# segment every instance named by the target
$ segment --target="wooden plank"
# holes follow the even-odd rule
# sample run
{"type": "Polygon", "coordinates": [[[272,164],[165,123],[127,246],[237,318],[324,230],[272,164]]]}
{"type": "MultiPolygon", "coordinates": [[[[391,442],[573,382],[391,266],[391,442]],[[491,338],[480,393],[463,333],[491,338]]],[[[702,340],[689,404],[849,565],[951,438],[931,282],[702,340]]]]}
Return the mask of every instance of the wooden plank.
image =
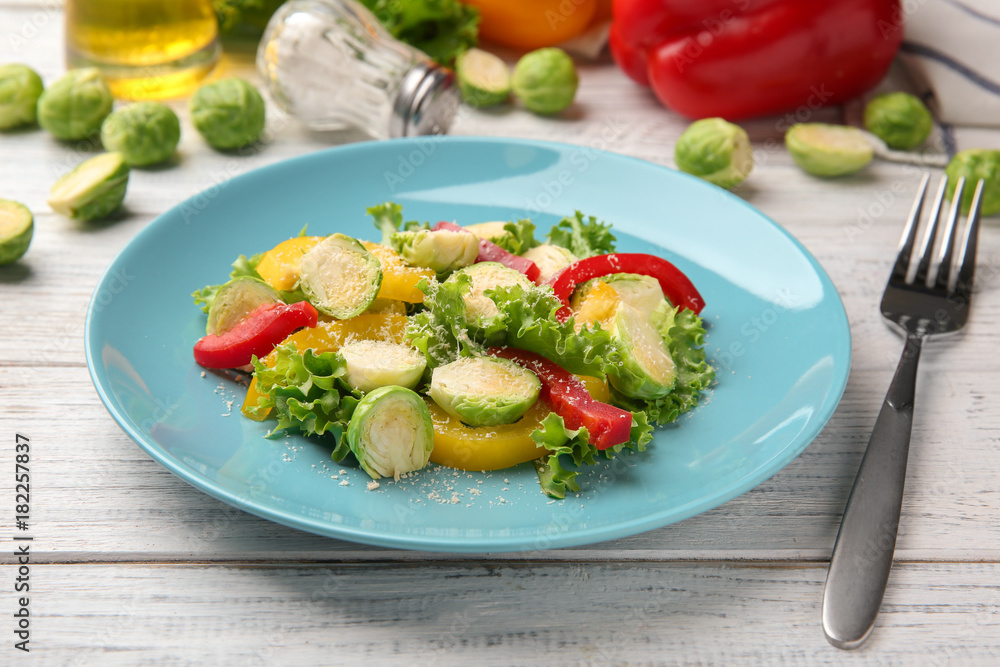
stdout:
{"type": "Polygon", "coordinates": [[[412,664],[457,665],[480,664],[553,665],[652,664],[883,664],[995,665],[1000,658],[999,569],[998,564],[907,564],[894,569],[878,624],[868,644],[846,655],[826,643],[819,624],[824,568],[812,565],[785,567],[712,564],[451,564],[430,566],[382,565],[301,566],[103,565],[35,566],[31,572],[31,654],[18,656],[17,665],[231,665],[412,664]]]}
{"type": "MultiPolygon", "coordinates": [[[[39,556],[51,561],[173,559],[227,560],[237,558],[355,558],[384,550],[315,537],[253,517],[202,494],[160,467],[126,437],[102,407],[85,369],[78,367],[0,367],[0,433],[23,432],[37,444],[33,450],[33,527],[39,556]]],[[[531,556],[540,558],[717,559],[722,558],[812,560],[828,558],[839,519],[888,378],[882,371],[858,371],[852,377],[845,399],[828,427],[798,459],[756,489],[708,513],[660,530],[584,548],[531,556]]],[[[1000,509],[1000,495],[994,482],[1000,475],[999,417],[984,394],[977,398],[981,375],[974,371],[949,372],[946,383],[922,382],[918,400],[937,409],[917,416],[897,556],[904,560],[1000,559],[1000,528],[994,518],[1000,509]]],[[[390,550],[379,558],[420,559],[426,556],[390,550]]],[[[11,463],[12,448],[0,448],[0,465],[11,463]]],[[[0,500],[11,495],[12,489],[3,489],[0,500]]]]}

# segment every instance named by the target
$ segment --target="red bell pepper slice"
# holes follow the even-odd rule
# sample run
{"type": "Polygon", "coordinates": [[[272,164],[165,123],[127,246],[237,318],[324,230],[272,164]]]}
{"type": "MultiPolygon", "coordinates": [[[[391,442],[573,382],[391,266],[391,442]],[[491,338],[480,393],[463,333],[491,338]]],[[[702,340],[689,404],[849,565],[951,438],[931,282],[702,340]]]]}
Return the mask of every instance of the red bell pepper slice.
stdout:
{"type": "Polygon", "coordinates": [[[220,335],[210,334],[203,337],[194,345],[194,359],[202,367],[219,369],[240,367],[250,364],[254,355],[261,358],[270,353],[272,349],[299,328],[317,326],[318,312],[310,303],[303,301],[292,304],[264,304],[241,320],[230,330],[220,335]]]}
{"type": "Polygon", "coordinates": [[[551,403],[554,412],[562,417],[567,427],[573,429],[584,427],[588,429],[590,443],[602,450],[628,442],[631,436],[632,413],[593,399],[580,380],[557,364],[533,352],[508,347],[504,348],[490,348],[489,354],[510,360],[534,372],[542,383],[540,399],[551,403]]]}
{"type": "MultiPolygon", "coordinates": [[[[528,279],[537,284],[541,271],[533,261],[513,254],[486,239],[479,239],[479,253],[475,262],[497,262],[516,270],[526,275],[528,279]]],[[[432,230],[469,231],[458,225],[445,221],[441,221],[434,226],[432,230]]]]}
{"type": "Polygon", "coordinates": [[[899,0],[614,0],[614,16],[609,39],[612,54],[623,71],[638,83],[651,87],[662,104],[691,119],[718,116],[733,120],[775,113],[796,112],[782,123],[790,125],[820,107],[841,104],[876,86],[883,78],[901,45],[905,17],[899,0]]]}
{"type": "Polygon", "coordinates": [[[706,303],[688,277],[669,261],[656,256],[640,253],[615,253],[605,255],[598,255],[575,262],[552,278],[550,282],[556,296],[564,305],[557,313],[557,317],[563,321],[570,316],[569,300],[576,286],[591,279],[617,273],[629,273],[647,275],[657,279],[665,296],[673,305],[692,310],[698,315],[706,303]]]}

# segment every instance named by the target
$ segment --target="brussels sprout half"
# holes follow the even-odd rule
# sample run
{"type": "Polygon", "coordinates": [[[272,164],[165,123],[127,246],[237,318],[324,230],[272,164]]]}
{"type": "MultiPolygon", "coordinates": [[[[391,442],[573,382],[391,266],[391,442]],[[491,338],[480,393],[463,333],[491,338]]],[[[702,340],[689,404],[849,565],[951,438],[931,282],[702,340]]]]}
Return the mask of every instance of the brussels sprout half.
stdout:
{"type": "Polygon", "coordinates": [[[491,221],[464,226],[464,229],[475,234],[478,238],[490,241],[496,243],[502,242],[507,237],[512,236],[511,232],[505,229],[507,221],[491,221]]]}
{"type": "Polygon", "coordinates": [[[806,172],[820,177],[832,177],[850,174],[861,170],[872,161],[874,153],[863,132],[857,128],[819,123],[794,124],[787,132],[785,138],[786,147],[796,163],[806,172]]]}
{"type": "Polygon", "coordinates": [[[673,389],[676,379],[676,369],[675,364],[660,334],[651,323],[649,317],[635,308],[623,302],[618,305],[614,322],[613,337],[618,343],[621,365],[609,373],[609,380],[616,389],[629,397],[649,399],[661,398],[673,389]]]}
{"type": "Polygon", "coordinates": [[[115,151],[99,155],[84,162],[68,173],[62,176],[51,188],[48,203],[53,210],[69,217],[84,220],[95,220],[106,216],[118,209],[125,197],[129,175],[129,167],[123,156],[115,151]]]}
{"type": "Polygon", "coordinates": [[[506,63],[495,55],[477,48],[471,48],[457,57],[456,64],[456,75],[463,100],[469,105],[477,107],[488,107],[504,102],[509,96],[511,89],[511,75],[506,63]]]}
{"type": "Polygon", "coordinates": [[[180,139],[180,125],[177,115],[165,104],[158,102],[138,102],[115,111],[106,118],[101,127],[101,140],[106,149],[122,153],[131,166],[146,166],[165,161],[174,154],[180,139]]]}
{"type": "Polygon", "coordinates": [[[405,261],[414,266],[430,268],[440,275],[473,264],[479,254],[479,238],[471,232],[443,230],[420,230],[392,233],[391,238],[391,246],[405,261]]]}
{"type": "Polygon", "coordinates": [[[427,465],[434,443],[433,422],[427,405],[421,397],[410,389],[398,386],[385,386],[368,393],[356,406],[348,426],[346,437],[351,450],[364,470],[373,478],[392,477],[398,480],[402,474],[421,469],[427,465]]]}
{"type": "Polygon", "coordinates": [[[561,49],[553,47],[549,47],[533,51],[521,57],[515,66],[511,82],[513,93],[529,111],[540,114],[557,114],[572,105],[578,85],[578,76],[572,58],[561,49]]]}
{"type": "Polygon", "coordinates": [[[724,188],[732,188],[742,182],[752,170],[754,163],[752,149],[747,132],[737,125],[728,122],[721,118],[707,118],[692,123],[680,137],[675,147],[674,159],[679,169],[724,188]]]}
{"type": "Polygon", "coordinates": [[[602,277],[603,281],[616,292],[620,300],[643,314],[648,320],[657,309],[666,300],[658,279],[646,275],[621,273],[602,277]]]}
{"type": "Polygon", "coordinates": [[[979,180],[984,180],[984,187],[981,197],[981,214],[986,217],[1000,212],[1000,150],[980,149],[967,149],[956,154],[949,163],[945,171],[949,178],[947,189],[947,197],[952,197],[960,177],[966,177],[966,184],[961,203],[961,210],[967,214],[970,210],[976,185],[979,180]]]}
{"type": "Polygon", "coordinates": [[[42,80],[34,70],[22,64],[11,63],[0,66],[0,131],[34,123],[36,119],[36,112],[37,102],[44,89],[42,80]]]}
{"type": "Polygon", "coordinates": [[[497,262],[479,262],[454,273],[445,283],[452,283],[458,281],[458,276],[465,275],[470,279],[469,289],[463,294],[466,323],[471,326],[487,329],[494,323],[499,313],[496,303],[484,294],[486,290],[517,285],[527,290],[534,286],[525,274],[497,262]]]}
{"type": "Polygon", "coordinates": [[[891,148],[907,150],[917,147],[927,139],[933,127],[933,117],[928,109],[919,98],[904,92],[895,92],[876,96],[866,106],[864,112],[864,124],[867,129],[881,139],[891,148]]]}
{"type": "Polygon", "coordinates": [[[283,302],[277,291],[262,281],[248,276],[242,276],[229,281],[220,288],[209,310],[206,333],[220,335],[230,330],[240,321],[262,305],[283,302]]]}
{"type": "Polygon", "coordinates": [[[42,93],[38,100],[37,119],[41,127],[60,140],[78,140],[87,138],[99,132],[102,122],[112,110],[113,98],[111,91],[98,69],[92,67],[69,71],[42,93]]]}
{"type": "Polygon", "coordinates": [[[518,420],[538,399],[541,383],[535,374],[510,360],[492,357],[467,357],[433,369],[428,395],[445,411],[471,426],[492,426],[511,423],[518,420]]]}
{"type": "Polygon", "coordinates": [[[352,342],[342,346],[339,352],[345,362],[346,370],[345,379],[349,385],[362,392],[369,392],[380,387],[395,385],[413,389],[420,380],[426,367],[426,358],[418,351],[407,345],[383,341],[372,341],[366,340],[352,342]]]}
{"type": "Polygon", "coordinates": [[[326,238],[303,255],[300,261],[300,285],[310,302],[320,311],[338,319],[348,319],[359,314],[368,308],[376,298],[382,282],[383,275],[379,260],[354,239],[341,233],[336,233],[326,238]]]}
{"type": "Polygon", "coordinates": [[[525,252],[522,256],[534,262],[541,272],[538,279],[540,284],[546,283],[558,273],[579,259],[568,249],[560,246],[549,244],[541,244],[525,252]]]}
{"type": "Polygon", "coordinates": [[[0,265],[12,263],[24,255],[30,244],[33,234],[33,216],[30,210],[22,204],[13,200],[0,199],[0,265]]]}

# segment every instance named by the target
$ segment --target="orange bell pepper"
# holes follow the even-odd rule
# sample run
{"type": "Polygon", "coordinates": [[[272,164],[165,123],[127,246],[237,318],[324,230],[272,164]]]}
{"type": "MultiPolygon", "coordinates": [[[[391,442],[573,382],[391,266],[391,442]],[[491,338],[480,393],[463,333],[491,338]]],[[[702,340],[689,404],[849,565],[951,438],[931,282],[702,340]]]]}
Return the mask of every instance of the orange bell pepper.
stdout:
{"type": "Polygon", "coordinates": [[[479,34],[484,39],[503,45],[524,49],[533,49],[555,45],[578,35],[588,28],[598,8],[598,0],[463,0],[467,4],[477,7],[480,12],[479,34]]]}
{"type": "Polygon", "coordinates": [[[294,288],[299,279],[299,267],[302,256],[320,242],[325,237],[313,236],[291,238],[279,244],[264,254],[255,269],[264,281],[277,290],[288,291],[294,288]]]}

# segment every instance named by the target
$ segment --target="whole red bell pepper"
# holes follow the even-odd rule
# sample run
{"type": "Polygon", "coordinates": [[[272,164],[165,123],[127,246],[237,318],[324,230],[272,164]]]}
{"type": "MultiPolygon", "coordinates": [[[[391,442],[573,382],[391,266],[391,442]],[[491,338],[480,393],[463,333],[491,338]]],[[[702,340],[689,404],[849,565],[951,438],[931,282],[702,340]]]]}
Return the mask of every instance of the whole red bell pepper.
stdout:
{"type": "Polygon", "coordinates": [[[719,116],[730,120],[795,111],[798,123],[808,119],[797,117],[823,106],[839,104],[872,88],[883,78],[900,45],[904,31],[900,0],[614,0],[610,45],[615,61],[634,81],[651,87],[663,105],[687,117],[700,118],[719,116]]]}
{"type": "Polygon", "coordinates": [[[585,426],[588,430],[589,440],[597,449],[602,450],[628,442],[631,436],[632,413],[596,400],[590,395],[582,381],[555,363],[533,352],[509,347],[488,349],[490,355],[510,360],[535,373],[542,385],[540,398],[550,403],[556,413],[562,417],[567,427],[574,430],[585,426]]]}
{"type": "Polygon", "coordinates": [[[627,273],[647,275],[657,279],[665,296],[674,306],[690,309],[698,315],[704,307],[705,301],[688,277],[670,262],[657,256],[641,253],[613,253],[605,255],[598,255],[577,261],[554,276],[550,281],[554,294],[564,305],[555,315],[564,322],[570,315],[569,300],[576,286],[591,279],[618,273],[627,273]]]}
{"type": "Polygon", "coordinates": [[[195,361],[203,367],[221,369],[242,367],[251,363],[253,356],[264,357],[278,344],[299,328],[317,326],[318,312],[310,303],[303,301],[292,304],[264,304],[242,319],[231,329],[220,335],[210,334],[198,339],[193,349],[195,361]]]}

